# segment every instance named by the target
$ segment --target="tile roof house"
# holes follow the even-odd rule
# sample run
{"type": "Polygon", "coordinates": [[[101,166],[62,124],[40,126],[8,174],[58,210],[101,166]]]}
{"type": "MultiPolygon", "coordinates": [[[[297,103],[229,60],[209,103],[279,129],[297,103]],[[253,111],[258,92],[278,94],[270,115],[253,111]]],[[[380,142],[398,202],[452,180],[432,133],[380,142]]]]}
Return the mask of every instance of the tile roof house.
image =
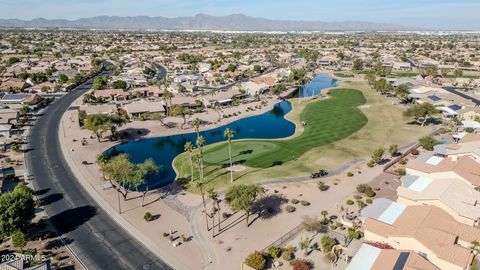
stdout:
{"type": "Polygon", "coordinates": [[[385,270],[389,269],[398,270],[440,270],[440,269],[427,260],[416,253],[411,251],[405,251],[390,249],[381,249],[368,244],[362,244],[359,250],[353,258],[346,270],[385,270]]]}
{"type": "Polygon", "coordinates": [[[50,262],[48,261],[43,262],[39,264],[33,266],[29,266],[29,265],[25,260],[21,259],[17,256],[16,259],[10,261],[2,262],[0,265],[0,269],[3,270],[49,270],[51,269],[50,262]]]}
{"type": "Polygon", "coordinates": [[[445,211],[435,206],[409,206],[381,198],[383,199],[376,199],[373,204],[363,209],[361,213],[365,234],[365,240],[375,242],[380,242],[388,244],[396,249],[405,250],[412,250],[428,260],[440,269],[459,270],[467,269],[475,256],[470,249],[472,241],[480,241],[480,229],[463,224],[457,221],[445,211]]]}
{"type": "Polygon", "coordinates": [[[438,179],[453,178],[458,178],[474,187],[480,186],[480,164],[476,160],[469,156],[462,156],[458,157],[454,156],[446,158],[437,156],[431,156],[421,155],[417,159],[409,160],[406,166],[406,173],[411,175],[422,176],[438,179]]]}
{"type": "Polygon", "coordinates": [[[471,185],[458,178],[450,178],[438,179],[421,176],[406,175],[401,178],[401,184],[397,189],[397,202],[407,205],[432,205],[440,208],[447,212],[456,220],[466,225],[475,226],[479,225],[480,217],[480,192],[473,189],[471,185]]]}
{"type": "Polygon", "coordinates": [[[153,102],[149,102],[142,100],[139,101],[135,101],[131,103],[125,105],[120,109],[129,115],[130,118],[134,118],[138,117],[143,114],[148,114],[159,113],[164,114],[165,112],[165,105],[163,101],[153,102]]]}
{"type": "Polygon", "coordinates": [[[106,101],[125,101],[130,94],[129,92],[122,89],[107,89],[103,90],[97,90],[93,93],[95,98],[99,98],[106,101]]]}
{"type": "MultiPolygon", "coordinates": [[[[480,161],[480,141],[472,141],[455,144],[439,144],[435,146],[433,151],[436,155],[444,157],[456,157],[456,158],[464,156],[469,156],[478,161],[480,161]]],[[[468,136],[471,138],[472,136],[468,136]]]]}

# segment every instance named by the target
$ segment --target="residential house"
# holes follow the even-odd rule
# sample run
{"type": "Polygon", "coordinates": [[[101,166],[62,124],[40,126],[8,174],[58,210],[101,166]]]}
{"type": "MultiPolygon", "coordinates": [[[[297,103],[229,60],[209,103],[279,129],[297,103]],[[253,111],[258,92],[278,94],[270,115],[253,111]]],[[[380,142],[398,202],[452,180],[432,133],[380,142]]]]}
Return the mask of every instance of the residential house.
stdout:
{"type": "Polygon", "coordinates": [[[0,91],[11,92],[16,91],[20,91],[25,89],[30,86],[30,85],[26,83],[26,82],[16,78],[10,78],[5,81],[3,81],[0,85],[0,91]]]}
{"type": "Polygon", "coordinates": [[[440,270],[440,269],[418,254],[414,252],[406,250],[385,249],[381,249],[369,244],[363,243],[345,270],[391,270],[389,269],[398,270],[440,270]]]}
{"type": "Polygon", "coordinates": [[[480,192],[473,189],[471,185],[458,178],[449,178],[437,179],[424,176],[420,176],[406,175],[401,178],[401,184],[397,189],[397,202],[407,205],[432,205],[440,208],[447,212],[457,221],[464,224],[472,226],[478,226],[480,217],[480,192]]]}
{"type": "Polygon", "coordinates": [[[36,264],[32,266],[20,256],[16,255],[11,255],[15,259],[10,260],[2,261],[0,265],[0,269],[5,270],[49,270],[51,269],[50,262],[49,260],[42,262],[36,264]]]}
{"type": "Polygon", "coordinates": [[[366,207],[361,211],[362,221],[365,233],[365,241],[385,243],[398,250],[410,250],[417,253],[428,260],[440,269],[459,270],[467,270],[475,256],[470,249],[472,241],[480,241],[480,229],[463,224],[457,221],[445,211],[435,206],[429,206],[421,205],[409,206],[386,199],[383,198],[374,200],[373,204],[366,207]]]}
{"type": "Polygon", "coordinates": [[[457,157],[455,156],[444,158],[446,157],[434,156],[420,155],[417,159],[409,160],[406,166],[406,173],[412,175],[419,176],[423,176],[434,179],[458,178],[474,187],[480,186],[480,163],[470,156],[461,156],[457,157]]]}
{"type": "Polygon", "coordinates": [[[132,89],[131,92],[135,94],[137,93],[141,95],[140,96],[147,98],[158,98],[163,96],[163,89],[162,91],[159,87],[153,86],[148,86],[146,87],[140,87],[132,89]]]}
{"type": "Polygon", "coordinates": [[[100,99],[104,101],[110,101],[119,102],[126,101],[128,97],[131,93],[122,89],[107,89],[103,90],[95,90],[93,94],[95,98],[100,99]]]}
{"type": "Polygon", "coordinates": [[[142,115],[146,114],[150,115],[156,113],[165,114],[165,103],[162,101],[154,102],[150,102],[142,100],[138,101],[135,101],[128,104],[125,104],[120,110],[126,113],[129,117],[133,119],[137,118],[142,115]]]}

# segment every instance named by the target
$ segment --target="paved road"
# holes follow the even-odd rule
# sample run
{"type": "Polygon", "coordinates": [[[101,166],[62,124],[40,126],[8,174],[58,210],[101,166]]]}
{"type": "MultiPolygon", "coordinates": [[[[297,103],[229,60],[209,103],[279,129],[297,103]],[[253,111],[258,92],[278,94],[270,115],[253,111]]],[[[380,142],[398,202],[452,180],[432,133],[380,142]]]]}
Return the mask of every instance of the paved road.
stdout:
{"type": "Polygon", "coordinates": [[[471,101],[478,106],[479,104],[480,106],[480,100],[469,95],[465,93],[460,90],[456,90],[459,88],[453,87],[444,87],[442,88],[449,92],[453,94],[455,94],[461,97],[471,101]]]}
{"type": "Polygon", "coordinates": [[[167,73],[167,71],[165,67],[159,64],[156,64],[157,70],[157,74],[156,76],[158,81],[160,81],[164,78],[166,77],[167,73]]]}
{"type": "Polygon", "coordinates": [[[59,141],[58,132],[62,115],[69,107],[72,102],[91,87],[92,79],[90,81],[78,87],[62,98],[49,105],[42,116],[38,119],[31,131],[29,147],[31,149],[27,154],[27,163],[38,197],[42,200],[45,209],[53,224],[85,266],[90,269],[172,269],[132,237],[122,228],[102,209],[98,206],[77,180],[64,160],[59,141]]]}

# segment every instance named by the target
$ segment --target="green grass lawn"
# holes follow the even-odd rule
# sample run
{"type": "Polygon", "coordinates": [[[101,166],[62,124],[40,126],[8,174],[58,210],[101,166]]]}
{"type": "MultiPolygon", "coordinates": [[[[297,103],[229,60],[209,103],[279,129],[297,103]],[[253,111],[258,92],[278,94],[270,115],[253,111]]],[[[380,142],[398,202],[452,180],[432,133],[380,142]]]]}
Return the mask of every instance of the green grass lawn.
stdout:
{"type": "Polygon", "coordinates": [[[334,72],[336,73],[332,73],[336,76],[342,78],[349,78],[354,77],[354,74],[353,74],[346,72],[334,72]]]}
{"type": "MultiPolygon", "coordinates": [[[[290,139],[280,140],[247,140],[233,141],[232,146],[232,154],[234,163],[244,165],[253,168],[266,168],[283,164],[299,157],[313,148],[331,143],[347,137],[359,130],[368,122],[367,118],[357,107],[365,103],[366,101],[361,91],[350,89],[334,89],[330,91],[331,98],[319,101],[314,101],[307,105],[301,114],[300,119],[306,122],[303,133],[290,139]]],[[[206,147],[204,160],[206,167],[228,165],[228,143],[221,143],[213,146],[206,147]]],[[[188,175],[189,165],[185,154],[175,160],[175,164],[181,175],[188,175]]]]}

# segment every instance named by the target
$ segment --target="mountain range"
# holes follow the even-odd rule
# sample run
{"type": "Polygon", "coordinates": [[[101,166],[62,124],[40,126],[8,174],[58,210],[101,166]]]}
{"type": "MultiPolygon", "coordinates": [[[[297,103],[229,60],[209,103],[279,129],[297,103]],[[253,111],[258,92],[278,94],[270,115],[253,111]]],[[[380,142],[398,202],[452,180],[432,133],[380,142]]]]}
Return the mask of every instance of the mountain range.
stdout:
{"type": "Polygon", "coordinates": [[[190,17],[175,17],[173,18],[161,17],[136,16],[132,17],[108,16],[100,16],[73,20],[57,19],[49,19],[39,18],[31,20],[9,19],[0,19],[0,27],[9,28],[60,28],[83,29],[124,30],[201,30],[224,31],[386,31],[415,30],[408,27],[392,24],[375,23],[363,21],[348,21],[334,22],[312,21],[274,20],[247,16],[242,14],[236,14],[225,16],[212,16],[204,14],[200,14],[190,17]]]}

